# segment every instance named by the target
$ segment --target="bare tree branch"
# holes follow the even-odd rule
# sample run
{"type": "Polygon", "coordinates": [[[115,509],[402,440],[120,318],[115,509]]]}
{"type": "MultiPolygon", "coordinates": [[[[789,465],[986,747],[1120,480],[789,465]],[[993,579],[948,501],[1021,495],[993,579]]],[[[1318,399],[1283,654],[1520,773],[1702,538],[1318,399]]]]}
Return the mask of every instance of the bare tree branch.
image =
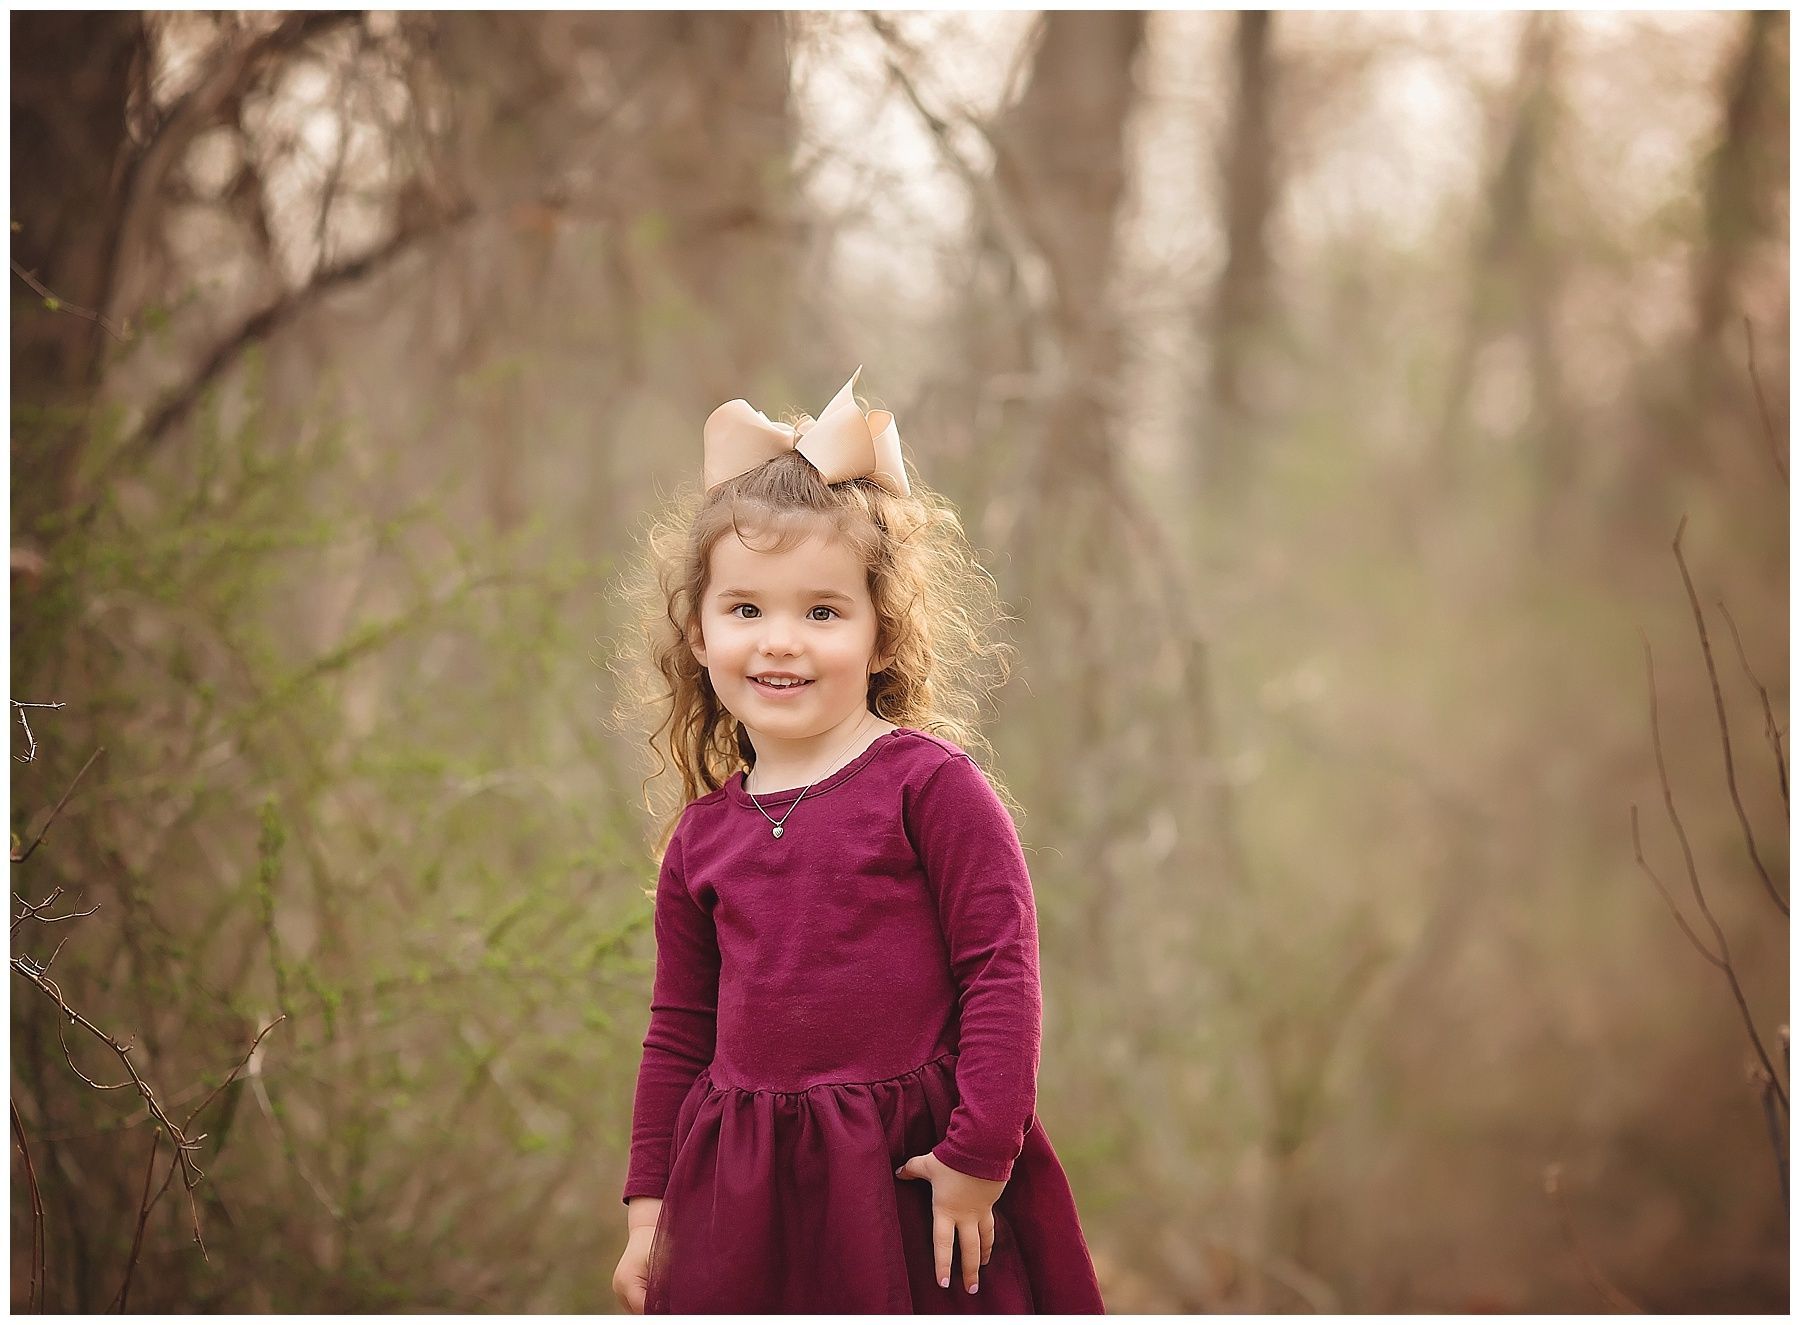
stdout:
{"type": "MultiPolygon", "coordinates": [[[[12,862],[18,864],[26,861],[42,842],[49,828],[63,808],[76,786],[88,769],[104,750],[103,746],[97,748],[71,782],[49,817],[30,845],[21,852],[13,853],[12,862]]],[[[14,929],[18,928],[16,919],[14,929]]]]}
{"type": "Polygon", "coordinates": [[[1754,335],[1751,321],[1747,315],[1744,319],[1749,373],[1765,436],[1772,459],[1784,483],[1788,480],[1787,465],[1782,455],[1772,419],[1756,367],[1754,351],[1754,335]]]}
{"type": "MultiPolygon", "coordinates": [[[[109,1308],[121,1312],[126,1308],[132,1276],[141,1253],[144,1232],[153,1202],[149,1190],[161,1138],[159,1133],[152,1133],[152,1143],[146,1165],[143,1194],[140,1198],[140,1203],[131,1252],[122,1282],[109,1308]]],[[[172,1161],[169,1173],[173,1174],[175,1165],[172,1161]]]]}
{"type": "Polygon", "coordinates": [[[320,272],[303,289],[285,294],[254,314],[217,345],[188,380],[165,395],[144,424],[109,461],[109,470],[140,463],[175,425],[187,417],[206,390],[252,346],[290,322],[336,288],[361,279],[407,253],[415,243],[461,225],[476,213],[466,204],[430,222],[396,232],[387,242],[361,256],[320,272]]]}
{"type": "MultiPolygon", "coordinates": [[[[59,709],[65,706],[63,702],[29,702],[11,701],[19,713],[21,723],[27,735],[28,745],[27,753],[22,756],[15,756],[19,762],[31,762],[35,757],[36,743],[25,714],[24,710],[31,707],[41,707],[59,709]]],[[[14,559],[16,565],[18,558],[16,549],[14,559]]]]}
{"type": "Polygon", "coordinates": [[[122,342],[129,342],[133,336],[128,321],[117,325],[103,314],[65,300],[48,289],[33,274],[22,267],[16,260],[11,260],[11,267],[14,273],[44,299],[46,308],[53,312],[67,312],[95,322],[110,335],[122,342]]]}
{"type": "MultiPolygon", "coordinates": [[[[1786,1129],[1777,1099],[1774,1080],[1764,1071],[1752,1065],[1751,1077],[1759,1088],[1759,1096],[1767,1131],[1773,1150],[1784,1209],[1788,1207],[1790,1198],[1789,1193],[1788,1157],[1786,1151],[1786,1129]]],[[[1781,1029],[1785,1048],[1788,1029],[1784,1025],[1781,1029]]]]}
{"type": "Polygon", "coordinates": [[[1712,693],[1723,746],[1726,778],[1729,794],[1743,832],[1748,853],[1769,895],[1784,916],[1789,914],[1788,904],[1779,894],[1757,850],[1752,829],[1738,791],[1727,717],[1702,611],[1680,547],[1686,521],[1685,515],[1678,527],[1672,547],[1692,609],[1712,693]]]}
{"type": "Polygon", "coordinates": [[[1680,843],[1692,889],[1697,903],[1712,931],[1717,947],[1719,968],[1724,972],[1752,1043],[1771,1079],[1784,1113],[1787,1109],[1787,1097],[1762,1042],[1730,957],[1725,935],[1710,911],[1700,884],[1691,846],[1677,812],[1667,771],[1661,741],[1653,662],[1648,638],[1643,640],[1650,692],[1650,710],[1653,745],[1666,808],[1680,843]]]}
{"type": "Polygon", "coordinates": [[[27,1311],[40,1312],[44,1311],[43,1296],[45,1288],[45,1239],[43,1206],[34,1166],[30,1154],[17,1104],[13,1102],[11,1112],[15,1142],[23,1162],[32,1208],[32,1233],[31,1274],[27,1303],[27,1311]]]}
{"type": "MultiPolygon", "coordinates": [[[[45,973],[49,967],[36,965],[28,956],[16,955],[12,958],[13,969],[57,1004],[60,1016],[68,1018],[68,1023],[82,1026],[114,1052],[124,1066],[130,1079],[110,1087],[94,1081],[74,1065],[65,1039],[63,1046],[71,1067],[84,1081],[98,1089],[108,1090],[134,1086],[152,1115],[171,1139],[189,1199],[193,1236],[204,1258],[210,1261],[200,1229],[197,1204],[193,1192],[205,1175],[190,1156],[207,1134],[186,1135],[185,1126],[191,1125],[201,1108],[236,1078],[242,1064],[189,1116],[186,1125],[177,1124],[164,1110],[154,1091],[139,1073],[129,1056],[132,1045],[115,1039],[68,1005],[59,988],[45,973]]],[[[245,1058],[246,1063],[264,1037],[283,1017],[278,1017],[257,1036],[245,1058]]],[[[58,1020],[59,1039],[63,1032],[62,1022],[58,1020]]]]}
{"type": "Polygon", "coordinates": [[[117,239],[109,255],[106,303],[116,299],[118,273],[130,269],[142,244],[164,184],[197,136],[216,121],[223,109],[246,91],[270,58],[297,48],[314,37],[360,17],[358,11],[292,14],[268,31],[247,39],[221,54],[215,67],[162,117],[145,149],[131,165],[116,231],[117,239]]]}
{"type": "Polygon", "coordinates": [[[1781,730],[1775,718],[1768,692],[1752,670],[1733,619],[1722,600],[1716,600],[1716,605],[1726,619],[1744,671],[1759,693],[1765,720],[1764,733],[1775,755],[1777,775],[1785,812],[1790,812],[1788,780],[1781,730]]]}
{"type": "Polygon", "coordinates": [[[1709,949],[1688,924],[1678,905],[1660,878],[1648,863],[1644,855],[1640,838],[1637,807],[1634,803],[1630,808],[1632,837],[1636,859],[1662,896],[1676,922],[1690,942],[1703,958],[1716,967],[1724,970],[1724,961],[1709,949]]]}

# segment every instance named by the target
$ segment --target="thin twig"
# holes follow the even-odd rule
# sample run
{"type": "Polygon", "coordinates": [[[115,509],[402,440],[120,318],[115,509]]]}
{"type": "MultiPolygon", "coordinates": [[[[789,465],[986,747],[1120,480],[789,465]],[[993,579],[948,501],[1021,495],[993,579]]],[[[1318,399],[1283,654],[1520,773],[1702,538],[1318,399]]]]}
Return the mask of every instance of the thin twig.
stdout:
{"type": "Polygon", "coordinates": [[[12,932],[16,933],[19,926],[24,920],[52,905],[65,891],[58,885],[46,898],[42,903],[33,904],[15,892],[15,899],[21,904],[22,910],[13,920],[12,932]]]}
{"type": "Polygon", "coordinates": [[[1747,316],[1743,318],[1746,334],[1748,368],[1765,435],[1772,458],[1784,482],[1788,479],[1787,467],[1779,447],[1777,436],[1756,367],[1754,352],[1754,337],[1751,319],[1747,316]]]}
{"type": "Polygon", "coordinates": [[[184,1127],[192,1124],[201,1112],[220,1094],[233,1083],[248,1064],[263,1040],[276,1026],[287,1018],[287,1013],[279,1015],[258,1033],[249,1049],[243,1057],[223,1081],[208,1094],[189,1114],[184,1123],[184,1127]]]}
{"type": "Polygon", "coordinates": [[[1678,526],[1672,548],[1689,599],[1700,641],[1707,674],[1711,688],[1723,746],[1726,780],[1730,797],[1744,835],[1747,851],[1769,895],[1784,916],[1789,914],[1788,904],[1779,894],[1757,850],[1752,829],[1738,791],[1727,717],[1702,610],[1680,546],[1687,519],[1685,514],[1678,526]]]}
{"type": "MultiPolygon", "coordinates": [[[[161,1139],[160,1134],[153,1133],[150,1152],[147,1160],[144,1183],[131,1251],[121,1285],[108,1309],[124,1312],[127,1304],[130,1285],[142,1248],[144,1233],[153,1202],[150,1196],[150,1184],[161,1139]]],[[[175,1166],[172,1161],[170,1171],[172,1175],[175,1166]]]]}
{"type": "Polygon", "coordinates": [[[1789,799],[1788,778],[1782,741],[1782,733],[1774,715],[1769,694],[1751,668],[1732,616],[1722,601],[1715,602],[1727,622],[1744,671],[1759,694],[1765,720],[1765,734],[1775,755],[1778,781],[1785,812],[1791,814],[1789,799]]]}
{"type": "Polygon", "coordinates": [[[1694,896],[1713,933],[1719,957],[1719,965],[1726,977],[1753,1046],[1772,1080],[1784,1113],[1788,1110],[1786,1093],[1765,1050],[1731,961],[1725,935],[1707,905],[1698,876],[1691,847],[1676,809],[1662,749],[1652,654],[1648,638],[1643,639],[1650,694],[1650,710],[1653,747],[1667,811],[1680,843],[1694,896]]]}
{"type": "MultiPolygon", "coordinates": [[[[189,1126],[214,1098],[228,1086],[254,1055],[263,1038],[281,1021],[286,1019],[286,1014],[282,1014],[260,1032],[245,1056],[222,1083],[207,1095],[206,1099],[189,1114],[183,1124],[184,1129],[189,1126]]],[[[172,1161],[158,1190],[142,1207],[140,1213],[140,1227],[166,1192],[178,1166],[177,1161],[172,1161]]],[[[128,1289],[133,1266],[128,1266],[126,1278],[120,1289],[119,1309],[123,1311],[123,1299],[128,1289]]]]}
{"type": "Polygon", "coordinates": [[[1785,1211],[1789,1206],[1789,1191],[1788,1160],[1784,1144],[1786,1130],[1776,1105],[1773,1080],[1759,1068],[1752,1068],[1752,1076],[1759,1088],[1759,1095],[1766,1126],[1774,1154],[1781,1195],[1785,1211]]]}
{"type": "Polygon", "coordinates": [[[15,853],[12,857],[13,864],[22,863],[35,851],[46,835],[50,826],[60,813],[75,788],[88,769],[104,750],[102,745],[92,754],[72,781],[31,844],[20,853],[15,853]]]}
{"type": "Polygon", "coordinates": [[[25,270],[16,260],[11,260],[11,270],[44,299],[46,308],[53,312],[67,312],[93,321],[115,339],[128,344],[132,336],[128,323],[123,328],[117,327],[103,314],[72,303],[58,296],[41,284],[32,273],[25,270]]]}
{"type": "MultiPolygon", "coordinates": [[[[154,1117],[171,1139],[183,1171],[183,1179],[189,1198],[194,1240],[201,1250],[203,1258],[210,1261],[200,1230],[197,1206],[192,1192],[204,1176],[188,1153],[196,1148],[205,1134],[190,1139],[178,1125],[166,1115],[153,1090],[142,1078],[129,1057],[130,1046],[117,1041],[80,1013],[69,1007],[60,990],[29,957],[13,956],[12,968],[57,1004],[60,1015],[68,1017],[70,1024],[79,1024],[108,1046],[118,1057],[130,1076],[128,1084],[135,1087],[154,1117]]],[[[112,1089],[117,1087],[102,1087],[75,1069],[83,1079],[101,1089],[112,1089]]],[[[62,1029],[59,1021],[59,1037],[62,1029]]]]}
{"type": "Polygon", "coordinates": [[[1580,1239],[1561,1189],[1561,1163],[1553,1162],[1546,1167],[1544,1178],[1544,1189],[1556,1208],[1564,1235],[1589,1282],[1613,1310],[1643,1314],[1643,1308],[1612,1284],[1587,1253],[1580,1239]]]}
{"type": "MultiPolygon", "coordinates": [[[[20,926],[27,918],[46,924],[93,915],[100,907],[99,902],[87,910],[57,915],[43,915],[44,911],[62,894],[63,890],[59,885],[42,903],[32,904],[15,893],[15,899],[21,903],[22,911],[13,919],[11,930],[15,934],[20,926]]],[[[52,958],[44,963],[42,969],[47,970],[54,960],[55,952],[52,958]]],[[[60,952],[61,942],[56,951],[60,952]]]]}
{"type": "Polygon", "coordinates": [[[165,1173],[164,1179],[157,1192],[149,1201],[149,1209],[153,1210],[167,1191],[173,1178],[179,1167],[178,1163],[172,1160],[170,1167],[165,1173]]]}
{"type": "Polygon", "coordinates": [[[20,762],[25,763],[32,762],[35,757],[36,742],[25,715],[24,710],[30,707],[41,707],[59,709],[65,707],[65,702],[27,702],[13,700],[13,705],[19,712],[20,720],[27,736],[28,748],[24,756],[14,756],[20,762]]]}
{"type": "Polygon", "coordinates": [[[1703,958],[1716,967],[1724,970],[1724,964],[1720,957],[1709,950],[1688,924],[1678,905],[1644,856],[1640,837],[1637,806],[1633,803],[1630,808],[1632,838],[1637,862],[1649,877],[1667,905],[1676,922],[1690,942],[1703,958]]]}
{"type": "Polygon", "coordinates": [[[15,1141],[24,1165],[32,1208],[32,1244],[31,1275],[27,1306],[28,1311],[41,1313],[44,1309],[42,1295],[45,1289],[45,1241],[43,1208],[40,1191],[17,1105],[13,1101],[11,1112],[15,1141]]]}
{"type": "MultiPolygon", "coordinates": [[[[59,1017],[57,1024],[60,1043],[71,1070],[88,1085],[95,1089],[104,1091],[115,1090],[130,1087],[133,1083],[132,1079],[109,1085],[98,1082],[87,1076],[73,1061],[72,1052],[67,1043],[62,1021],[59,1017]]],[[[45,980],[45,984],[55,987],[53,982],[45,980]]],[[[60,988],[57,993],[60,999],[60,988]]]]}

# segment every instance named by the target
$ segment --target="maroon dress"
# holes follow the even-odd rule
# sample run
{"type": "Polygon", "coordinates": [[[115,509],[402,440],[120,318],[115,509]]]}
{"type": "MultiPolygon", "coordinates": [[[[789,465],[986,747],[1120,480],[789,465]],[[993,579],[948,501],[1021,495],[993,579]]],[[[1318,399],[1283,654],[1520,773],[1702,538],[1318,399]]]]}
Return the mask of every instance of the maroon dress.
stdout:
{"type": "Polygon", "coordinates": [[[742,773],[687,806],[663,860],[654,907],[657,954],[651,1017],[637,1084],[626,1198],[662,1197],[650,1260],[646,1312],[1100,1313],[1105,1310],[1066,1176],[1034,1111],[1041,1028],[1036,915],[1029,877],[1012,819],[973,760],[955,744],[904,726],[886,733],[794,804],[798,788],[756,797],[784,829],[779,839],[744,790],[742,773]],[[959,1244],[948,1290],[936,1283],[930,1182],[894,1175],[908,1158],[928,1151],[956,1171],[1007,1184],[994,1206],[995,1240],[974,1296],[964,1289],[959,1244]]]}

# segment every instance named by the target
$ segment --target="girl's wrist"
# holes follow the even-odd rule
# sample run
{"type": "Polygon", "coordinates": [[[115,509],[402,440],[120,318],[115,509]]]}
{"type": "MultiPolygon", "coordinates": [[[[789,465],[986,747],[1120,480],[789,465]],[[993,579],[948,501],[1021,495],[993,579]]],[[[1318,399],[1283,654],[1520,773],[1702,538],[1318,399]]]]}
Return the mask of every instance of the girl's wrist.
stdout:
{"type": "Polygon", "coordinates": [[[654,1229],[659,1217],[662,1202],[661,1198],[645,1197],[634,1197],[627,1204],[628,1231],[635,1231],[640,1228],[654,1229]]]}

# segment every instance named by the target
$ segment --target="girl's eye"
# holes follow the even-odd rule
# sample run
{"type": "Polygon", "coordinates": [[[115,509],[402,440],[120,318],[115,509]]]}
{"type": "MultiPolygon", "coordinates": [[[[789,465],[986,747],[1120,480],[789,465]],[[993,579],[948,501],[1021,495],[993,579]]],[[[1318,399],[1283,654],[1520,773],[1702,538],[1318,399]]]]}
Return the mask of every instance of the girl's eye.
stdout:
{"type": "MultiPolygon", "coordinates": [[[[814,620],[828,620],[839,615],[835,609],[825,605],[821,604],[809,610],[809,617],[814,620]],[[811,613],[822,612],[829,614],[826,618],[812,617],[811,613]]],[[[751,619],[740,615],[740,609],[758,610],[755,605],[745,602],[741,602],[732,606],[728,611],[729,615],[740,616],[740,619],[751,619]]]]}

